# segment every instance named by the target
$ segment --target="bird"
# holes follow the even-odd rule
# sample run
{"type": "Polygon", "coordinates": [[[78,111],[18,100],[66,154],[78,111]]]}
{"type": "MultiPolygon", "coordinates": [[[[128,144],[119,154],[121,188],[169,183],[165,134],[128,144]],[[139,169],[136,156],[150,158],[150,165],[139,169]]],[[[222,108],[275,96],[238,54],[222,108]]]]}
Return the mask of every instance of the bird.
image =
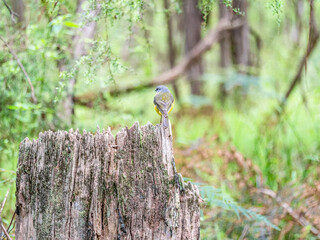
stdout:
{"type": "Polygon", "coordinates": [[[174,106],[174,98],[170,91],[166,86],[160,85],[161,86],[157,86],[155,90],[156,91],[156,95],[154,97],[154,102],[153,100],[155,110],[161,117],[161,122],[164,128],[169,128],[168,115],[172,110],[174,106]]]}

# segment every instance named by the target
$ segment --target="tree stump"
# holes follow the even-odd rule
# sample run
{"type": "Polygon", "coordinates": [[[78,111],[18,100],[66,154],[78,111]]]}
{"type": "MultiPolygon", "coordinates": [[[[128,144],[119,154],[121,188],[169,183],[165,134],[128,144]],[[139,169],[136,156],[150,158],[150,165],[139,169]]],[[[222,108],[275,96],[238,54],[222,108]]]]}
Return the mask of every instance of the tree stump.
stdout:
{"type": "Polygon", "coordinates": [[[16,230],[16,239],[86,239],[156,239],[199,239],[200,223],[199,191],[197,187],[189,182],[184,184],[182,176],[176,172],[172,146],[172,138],[169,129],[164,130],[160,125],[154,126],[149,123],[141,128],[136,122],[130,129],[124,128],[114,137],[109,129],[100,133],[99,129],[95,135],[85,132],[81,135],[78,130],[62,131],[55,132],[49,131],[39,134],[39,139],[31,141],[27,138],[21,143],[20,148],[17,175],[16,205],[17,209],[16,230]]]}

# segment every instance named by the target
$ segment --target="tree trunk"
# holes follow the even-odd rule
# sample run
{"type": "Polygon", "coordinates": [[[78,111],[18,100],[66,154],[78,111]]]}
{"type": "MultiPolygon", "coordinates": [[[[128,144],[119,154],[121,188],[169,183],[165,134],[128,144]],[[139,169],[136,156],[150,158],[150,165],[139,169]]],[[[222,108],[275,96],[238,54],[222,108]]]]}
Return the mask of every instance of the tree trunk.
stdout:
{"type": "Polygon", "coordinates": [[[15,14],[16,19],[17,23],[22,24],[24,23],[25,19],[24,15],[25,7],[23,0],[14,0],[10,1],[12,2],[12,9],[15,14]]]}
{"type": "MultiPolygon", "coordinates": [[[[96,31],[96,23],[97,22],[93,21],[88,23],[78,31],[76,35],[73,39],[73,60],[75,61],[79,60],[83,56],[87,54],[88,43],[87,45],[86,40],[93,39],[96,31]]],[[[63,104],[63,110],[59,116],[67,126],[71,125],[73,121],[74,109],[74,95],[76,80],[76,76],[72,77],[67,84],[67,95],[65,100],[63,104]]],[[[82,6],[87,0],[78,0],[77,15],[79,16],[78,23],[82,22],[82,16],[83,10],[82,6]]],[[[95,16],[99,12],[99,8],[91,11],[90,15],[95,16]]],[[[62,67],[62,71],[63,69],[65,67],[62,67]]],[[[77,73],[74,74],[77,75],[77,73]]]]}
{"type": "Polygon", "coordinates": [[[233,20],[240,19],[242,19],[244,22],[243,26],[232,31],[232,39],[234,43],[234,63],[238,65],[249,66],[250,64],[250,44],[249,33],[250,33],[247,16],[247,9],[248,5],[247,0],[233,0],[233,9],[236,9],[240,11],[243,15],[242,14],[234,13],[233,16],[233,20]]]}
{"type": "Polygon", "coordinates": [[[38,140],[25,139],[20,146],[19,159],[17,175],[16,205],[17,209],[16,230],[16,239],[138,239],[199,239],[200,215],[198,188],[189,182],[185,184],[181,175],[176,172],[172,148],[172,138],[168,129],[164,130],[160,125],[154,126],[149,123],[145,126],[141,127],[136,123],[131,129],[126,128],[122,130],[114,137],[109,129],[100,133],[99,131],[94,135],[85,131],[82,135],[76,130],[40,133],[38,140]]]}
{"type": "MultiPolygon", "coordinates": [[[[219,42],[220,48],[220,67],[224,69],[228,68],[232,66],[231,42],[231,32],[229,31],[225,31],[221,33],[223,35],[219,42]]],[[[232,17],[232,9],[228,9],[224,2],[224,0],[219,0],[218,5],[219,3],[219,19],[231,19],[232,17]]],[[[219,98],[223,103],[227,95],[227,93],[224,82],[219,83],[219,98]]]]}
{"type": "MultiPolygon", "coordinates": [[[[220,66],[223,68],[227,68],[231,66],[232,65],[231,50],[231,44],[230,35],[231,37],[230,31],[225,31],[221,34],[223,34],[223,36],[219,42],[220,44],[220,66]]],[[[225,0],[219,0],[219,19],[231,19],[232,17],[232,10],[228,9],[225,4],[224,1],[225,0]]]]}
{"type": "MultiPolygon", "coordinates": [[[[183,2],[184,20],[185,42],[186,54],[188,54],[193,48],[201,39],[201,32],[202,16],[200,11],[198,8],[198,0],[184,0],[183,2]]],[[[201,76],[203,72],[202,60],[200,56],[192,65],[187,72],[187,77],[191,87],[191,93],[194,95],[202,95],[203,93],[202,85],[201,76]]]]}
{"type": "MultiPolygon", "coordinates": [[[[172,18],[170,10],[170,5],[169,0],[164,0],[164,5],[165,11],[167,27],[168,31],[167,30],[168,52],[168,56],[170,65],[170,69],[171,69],[175,66],[176,52],[173,42],[173,29],[172,18]]],[[[172,84],[174,91],[177,102],[178,101],[180,100],[180,97],[178,89],[176,82],[173,82],[172,84]]]]}

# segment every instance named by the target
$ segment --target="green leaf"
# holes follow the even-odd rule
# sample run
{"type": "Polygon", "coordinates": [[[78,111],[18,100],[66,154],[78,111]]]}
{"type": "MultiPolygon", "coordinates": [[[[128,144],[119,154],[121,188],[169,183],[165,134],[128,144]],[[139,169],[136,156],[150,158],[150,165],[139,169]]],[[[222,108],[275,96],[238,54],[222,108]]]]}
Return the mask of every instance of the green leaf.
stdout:
{"type": "Polygon", "coordinates": [[[6,109],[15,110],[20,109],[20,107],[12,105],[10,105],[6,107],[8,108],[6,109]]]}
{"type": "Polygon", "coordinates": [[[79,25],[73,22],[65,21],[64,24],[65,26],[73,28],[79,28],[79,25]]]}

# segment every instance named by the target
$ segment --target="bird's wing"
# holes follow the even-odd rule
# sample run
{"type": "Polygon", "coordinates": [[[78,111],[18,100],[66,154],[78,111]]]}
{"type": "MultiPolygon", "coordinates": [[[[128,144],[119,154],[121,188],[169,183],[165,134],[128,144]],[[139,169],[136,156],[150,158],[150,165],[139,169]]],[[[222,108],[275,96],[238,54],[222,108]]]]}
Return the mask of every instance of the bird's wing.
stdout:
{"type": "Polygon", "coordinates": [[[171,112],[174,106],[174,101],[173,101],[168,109],[168,114],[171,112]]]}
{"type": "Polygon", "coordinates": [[[160,94],[156,94],[154,98],[154,104],[162,114],[166,117],[168,113],[167,112],[168,107],[167,109],[167,107],[168,103],[162,99],[163,97],[161,93],[160,94]]]}
{"type": "Polygon", "coordinates": [[[174,98],[171,93],[170,96],[169,104],[168,108],[167,108],[169,112],[172,110],[174,103],[174,98]]]}
{"type": "Polygon", "coordinates": [[[169,104],[161,100],[157,100],[156,106],[158,107],[158,108],[162,113],[166,118],[168,114],[168,108],[167,105],[169,104]]]}

